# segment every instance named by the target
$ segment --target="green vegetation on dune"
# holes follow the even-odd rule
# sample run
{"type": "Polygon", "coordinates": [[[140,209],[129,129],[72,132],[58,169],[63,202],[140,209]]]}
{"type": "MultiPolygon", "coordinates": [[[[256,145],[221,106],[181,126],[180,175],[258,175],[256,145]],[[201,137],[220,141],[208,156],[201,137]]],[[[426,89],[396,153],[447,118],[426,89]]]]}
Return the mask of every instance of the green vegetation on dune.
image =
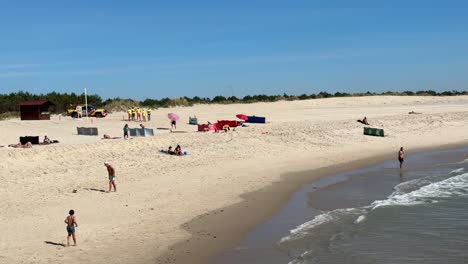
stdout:
{"type": "MultiPolygon", "coordinates": [[[[374,93],[370,92],[362,93],[345,93],[337,92],[333,94],[326,92],[321,92],[317,94],[287,95],[289,94],[277,95],[247,95],[242,98],[238,98],[234,96],[226,97],[219,95],[212,98],[195,96],[195,97],[164,98],[160,99],[147,99],[140,101],[129,99],[116,98],[104,100],[97,94],[88,95],[88,104],[94,105],[98,107],[102,107],[110,111],[124,111],[132,106],[136,106],[156,109],[162,107],[189,106],[197,104],[223,104],[242,103],[273,102],[283,100],[291,101],[294,100],[301,100],[338,97],[352,97],[382,95],[397,96],[449,96],[468,95],[468,91],[453,91],[437,92],[430,90],[412,92],[414,91],[374,93]]],[[[30,100],[47,99],[56,104],[50,111],[54,113],[64,113],[70,105],[83,104],[85,100],[84,94],[66,93],[59,93],[53,92],[45,94],[32,94],[28,92],[18,91],[20,92],[5,94],[0,94],[0,120],[17,117],[19,110],[19,104],[24,101],[30,100]]]]}

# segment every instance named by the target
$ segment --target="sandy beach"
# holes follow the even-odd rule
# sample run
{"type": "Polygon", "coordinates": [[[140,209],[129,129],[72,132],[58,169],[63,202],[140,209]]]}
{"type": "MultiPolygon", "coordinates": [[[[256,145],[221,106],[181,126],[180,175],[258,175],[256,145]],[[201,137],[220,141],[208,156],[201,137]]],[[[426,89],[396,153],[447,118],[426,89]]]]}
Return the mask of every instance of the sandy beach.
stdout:
{"type": "Polygon", "coordinates": [[[424,149],[434,149],[468,144],[468,96],[448,97],[415,97],[373,96],[353,98],[338,98],[268,103],[222,105],[201,105],[153,110],[152,122],[145,122],[146,128],[155,128],[155,137],[107,140],[101,140],[102,135],[122,136],[122,128],[127,123],[132,127],[138,127],[139,123],[124,121],[125,113],[114,113],[103,119],[76,120],[56,115],[49,121],[21,121],[17,119],[0,121],[0,145],[16,144],[20,136],[46,136],[61,143],[24,149],[0,148],[0,210],[0,263],[206,263],[210,256],[228,247],[235,246],[250,229],[271,217],[300,185],[325,175],[373,164],[396,154],[400,146],[404,146],[408,153],[424,149]],[[186,124],[189,116],[197,115],[200,123],[233,118],[240,113],[267,117],[267,124],[251,124],[226,133],[196,132],[196,127],[186,124]],[[74,209],[79,225],[77,229],[78,247],[65,248],[66,236],[64,220],[69,209],[74,209]],[[107,159],[116,169],[117,193],[103,193],[107,188],[107,173],[103,163],[107,159]],[[369,119],[370,126],[385,129],[386,137],[363,136],[363,125],[355,121],[365,116],[369,119]],[[169,128],[168,111],[181,115],[177,130],[185,133],[171,133],[167,130],[156,130],[160,127],[169,128]],[[189,155],[181,157],[162,154],[158,150],[179,144],[189,155]],[[76,126],[93,126],[99,129],[100,136],[76,136],[76,126]],[[298,173],[305,170],[315,170],[314,176],[298,173]],[[423,113],[409,115],[410,111],[423,113]]]}

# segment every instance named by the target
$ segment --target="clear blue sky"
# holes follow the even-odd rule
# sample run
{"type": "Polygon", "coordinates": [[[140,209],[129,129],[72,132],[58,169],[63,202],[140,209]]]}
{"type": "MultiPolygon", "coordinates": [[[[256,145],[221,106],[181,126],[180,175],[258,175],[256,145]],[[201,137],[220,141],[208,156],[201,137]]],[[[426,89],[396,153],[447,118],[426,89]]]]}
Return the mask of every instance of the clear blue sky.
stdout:
{"type": "Polygon", "coordinates": [[[105,98],[118,96],[139,99],[197,95],[202,96],[260,94],[333,92],[392,91],[431,89],[436,90],[468,90],[468,6],[461,1],[443,5],[446,1],[342,1],[343,5],[336,1],[175,1],[95,1],[79,0],[42,1],[0,0],[0,93],[24,90],[36,93],[81,91],[85,87],[105,98]]]}

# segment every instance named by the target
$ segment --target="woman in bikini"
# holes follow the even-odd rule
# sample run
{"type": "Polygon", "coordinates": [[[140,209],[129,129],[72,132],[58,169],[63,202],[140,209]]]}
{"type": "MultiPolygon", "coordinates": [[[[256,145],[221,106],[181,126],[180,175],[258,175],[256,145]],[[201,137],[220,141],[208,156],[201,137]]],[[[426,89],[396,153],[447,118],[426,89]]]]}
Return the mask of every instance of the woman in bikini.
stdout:
{"type": "Polygon", "coordinates": [[[402,166],[404,161],[404,157],[405,153],[404,152],[403,147],[401,147],[398,153],[398,158],[400,165],[400,169],[402,169],[402,166]]]}

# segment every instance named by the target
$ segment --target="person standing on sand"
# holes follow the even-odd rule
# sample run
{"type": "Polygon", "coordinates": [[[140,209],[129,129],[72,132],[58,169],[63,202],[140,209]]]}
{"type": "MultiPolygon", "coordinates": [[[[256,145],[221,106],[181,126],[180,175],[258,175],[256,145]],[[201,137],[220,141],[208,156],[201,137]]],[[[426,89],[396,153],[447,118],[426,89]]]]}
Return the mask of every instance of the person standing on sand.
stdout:
{"type": "Polygon", "coordinates": [[[115,175],[115,169],[108,163],[110,162],[105,161],[104,164],[107,168],[109,181],[109,188],[108,192],[111,192],[112,188],[112,185],[114,188],[114,192],[116,192],[115,175]]]}
{"type": "Polygon", "coordinates": [[[400,165],[400,169],[402,169],[402,167],[404,160],[405,153],[404,152],[403,147],[401,147],[398,153],[398,158],[400,165]]]}
{"type": "Polygon", "coordinates": [[[79,227],[78,226],[76,219],[74,215],[74,211],[73,209],[69,211],[69,214],[64,221],[67,225],[66,229],[68,234],[67,239],[67,246],[70,246],[69,239],[70,241],[70,236],[72,236],[74,242],[74,246],[76,246],[77,245],[76,240],[75,231],[75,227],[79,227]]]}
{"type": "Polygon", "coordinates": [[[128,134],[129,128],[128,124],[125,124],[124,128],[123,129],[124,135],[124,139],[128,139],[128,134]]]}

